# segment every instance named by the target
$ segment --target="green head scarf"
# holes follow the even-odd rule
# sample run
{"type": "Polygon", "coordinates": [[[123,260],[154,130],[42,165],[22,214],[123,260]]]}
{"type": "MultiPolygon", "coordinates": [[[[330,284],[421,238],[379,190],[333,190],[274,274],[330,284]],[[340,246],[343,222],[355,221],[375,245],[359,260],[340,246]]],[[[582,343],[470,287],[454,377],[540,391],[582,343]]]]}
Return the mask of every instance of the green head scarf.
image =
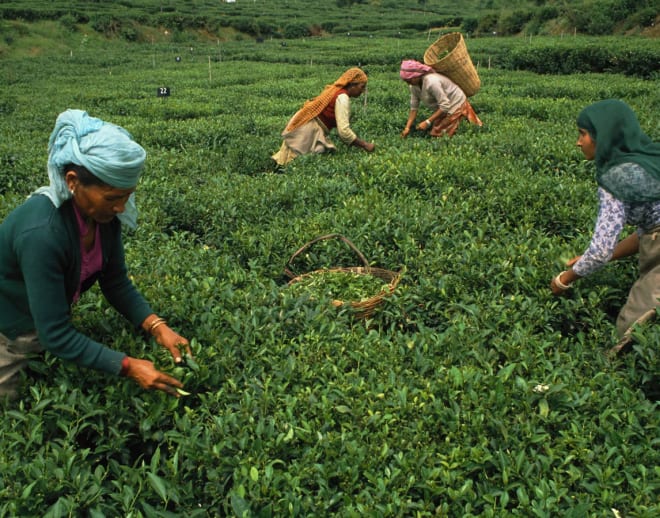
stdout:
{"type": "MultiPolygon", "coordinates": [[[[132,188],[137,185],[146,157],[146,151],[136,143],[125,129],[90,116],[83,110],[66,110],[58,116],[54,129],[50,136],[48,147],[48,171],[50,186],[39,188],[34,194],[46,194],[57,208],[71,197],[65,178],[63,168],[70,163],[85,167],[92,174],[111,187],[123,189],[132,188]]],[[[122,223],[134,228],[136,224],[137,212],[133,193],[126,204],[125,211],[117,216],[122,223]]]]}
{"type": "Polygon", "coordinates": [[[598,184],[622,201],[633,202],[644,202],[660,200],[660,143],[653,142],[642,130],[635,114],[627,104],[619,100],[609,99],[597,102],[583,109],[577,117],[577,125],[588,132],[596,144],[595,156],[596,178],[598,184]],[[643,169],[618,168],[614,167],[627,163],[635,163],[643,169]]]}

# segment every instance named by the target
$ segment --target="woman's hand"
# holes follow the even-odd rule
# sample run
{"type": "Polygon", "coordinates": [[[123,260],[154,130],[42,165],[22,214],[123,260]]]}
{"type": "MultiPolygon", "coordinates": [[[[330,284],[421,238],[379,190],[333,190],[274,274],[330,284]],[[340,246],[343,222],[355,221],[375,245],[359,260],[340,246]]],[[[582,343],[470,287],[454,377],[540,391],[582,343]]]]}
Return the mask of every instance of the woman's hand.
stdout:
{"type": "Polygon", "coordinates": [[[352,145],[359,147],[363,149],[368,152],[373,152],[375,148],[375,144],[373,143],[369,143],[358,138],[357,138],[353,141],[352,145]]]}
{"type": "Polygon", "coordinates": [[[180,349],[184,348],[186,353],[192,356],[192,352],[189,345],[189,341],[171,329],[164,318],[160,317],[154,313],[150,315],[143,321],[142,326],[145,332],[154,336],[156,342],[170,351],[176,364],[182,362],[182,354],[185,352],[180,349]]]}
{"type": "Polygon", "coordinates": [[[175,363],[179,363],[182,362],[182,355],[184,352],[192,357],[192,351],[189,344],[189,341],[170,328],[168,325],[164,324],[155,329],[153,334],[156,342],[170,351],[175,363]]]}
{"type": "Polygon", "coordinates": [[[183,387],[182,383],[176,379],[156,369],[151,361],[128,357],[127,366],[124,375],[136,381],[143,389],[150,390],[154,389],[163,391],[175,397],[180,397],[176,389],[183,387]]]}
{"type": "Polygon", "coordinates": [[[572,269],[570,269],[560,272],[560,273],[551,280],[550,286],[552,293],[557,296],[564,294],[572,285],[579,277],[572,269]]]}
{"type": "Polygon", "coordinates": [[[401,133],[401,137],[404,138],[408,136],[411,130],[410,126],[406,126],[402,131],[401,133]]]}
{"type": "Polygon", "coordinates": [[[416,127],[417,130],[424,131],[430,129],[432,125],[431,121],[427,119],[419,123],[416,127]]]}
{"type": "Polygon", "coordinates": [[[557,282],[557,279],[561,274],[552,279],[550,286],[551,292],[552,290],[553,295],[558,296],[565,294],[567,290],[566,288],[562,287],[561,288],[557,282]]]}

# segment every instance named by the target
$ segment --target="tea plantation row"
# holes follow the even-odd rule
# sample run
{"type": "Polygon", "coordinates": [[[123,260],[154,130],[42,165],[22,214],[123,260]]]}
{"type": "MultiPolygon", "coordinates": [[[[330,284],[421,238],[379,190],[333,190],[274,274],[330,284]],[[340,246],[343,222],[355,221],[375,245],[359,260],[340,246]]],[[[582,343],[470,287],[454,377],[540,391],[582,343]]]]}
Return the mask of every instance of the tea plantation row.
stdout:
{"type": "MultiPolygon", "coordinates": [[[[370,71],[368,95],[353,101],[353,126],[361,137],[377,144],[373,155],[341,145],[335,155],[299,157],[283,174],[274,173],[269,156],[279,147],[281,129],[299,105],[341,74],[350,60],[344,53],[332,64],[332,42],[305,42],[313,56],[328,56],[324,62],[277,63],[205,59],[219,49],[198,49],[177,63],[166,50],[135,46],[131,52],[82,48],[61,58],[6,61],[0,123],[0,218],[46,181],[46,143],[57,113],[73,106],[126,127],[148,151],[148,165],[137,192],[141,226],[124,236],[131,275],[156,309],[193,342],[199,370],[180,373],[191,396],[177,400],[139,389],[136,385],[46,357],[26,375],[24,397],[5,407],[0,437],[0,516],[528,516],[653,517],[660,513],[660,423],[657,402],[659,329],[652,325],[637,334],[634,353],[610,361],[602,354],[615,340],[613,321],[637,272],[634,259],[619,262],[578,283],[566,298],[554,298],[549,291],[550,278],[588,245],[597,205],[591,165],[583,162],[576,146],[575,116],[585,104],[613,96],[630,102],[648,133],[657,139],[659,98],[656,81],[611,74],[546,76],[481,67],[482,91],[471,100],[485,126],[462,126],[454,138],[433,140],[419,133],[400,139],[408,108],[408,93],[397,75],[397,63],[358,63],[370,71]],[[374,266],[404,273],[400,285],[367,322],[353,317],[351,310],[293,294],[282,271],[296,249],[315,237],[336,232],[348,237],[374,266]],[[161,85],[172,89],[167,99],[155,96],[161,85]]],[[[174,371],[165,355],[123,321],[94,289],[73,309],[76,326],[100,341],[174,371]]],[[[339,240],[317,243],[294,267],[301,273],[325,266],[359,265],[359,258],[339,240]]],[[[420,45],[369,40],[382,51],[417,57],[420,45]]]]}

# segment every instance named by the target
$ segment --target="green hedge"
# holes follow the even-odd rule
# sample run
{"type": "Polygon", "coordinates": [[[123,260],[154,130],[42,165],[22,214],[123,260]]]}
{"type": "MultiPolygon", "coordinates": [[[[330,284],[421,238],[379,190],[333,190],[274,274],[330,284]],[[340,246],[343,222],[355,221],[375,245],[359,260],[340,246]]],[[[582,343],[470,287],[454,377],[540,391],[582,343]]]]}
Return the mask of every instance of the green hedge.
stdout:
{"type": "Polygon", "coordinates": [[[637,48],[633,45],[622,45],[618,43],[613,43],[609,46],[594,42],[583,46],[564,45],[532,46],[528,48],[519,48],[512,51],[504,67],[516,70],[527,70],[544,74],[572,74],[589,72],[606,73],[618,73],[641,77],[649,79],[657,76],[660,71],[660,47],[644,49],[637,48]]]}

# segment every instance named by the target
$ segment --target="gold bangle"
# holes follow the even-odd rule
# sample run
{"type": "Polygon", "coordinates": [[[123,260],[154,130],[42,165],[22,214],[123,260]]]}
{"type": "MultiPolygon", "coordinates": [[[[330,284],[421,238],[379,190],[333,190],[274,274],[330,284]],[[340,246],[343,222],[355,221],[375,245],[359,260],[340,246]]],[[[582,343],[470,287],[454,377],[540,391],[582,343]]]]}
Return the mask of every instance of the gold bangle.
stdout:
{"type": "Polygon", "coordinates": [[[562,271],[556,276],[554,280],[557,287],[564,291],[569,289],[572,285],[572,283],[566,284],[564,284],[561,280],[561,276],[562,274],[568,272],[566,271],[562,271]]]}
{"type": "Polygon", "coordinates": [[[150,325],[148,329],[148,334],[153,334],[154,329],[156,328],[160,325],[166,323],[165,319],[161,317],[157,317],[159,318],[154,319],[150,325]]]}
{"type": "Polygon", "coordinates": [[[154,330],[158,327],[163,324],[167,324],[165,320],[161,320],[150,327],[150,334],[154,335],[154,330]]]}

